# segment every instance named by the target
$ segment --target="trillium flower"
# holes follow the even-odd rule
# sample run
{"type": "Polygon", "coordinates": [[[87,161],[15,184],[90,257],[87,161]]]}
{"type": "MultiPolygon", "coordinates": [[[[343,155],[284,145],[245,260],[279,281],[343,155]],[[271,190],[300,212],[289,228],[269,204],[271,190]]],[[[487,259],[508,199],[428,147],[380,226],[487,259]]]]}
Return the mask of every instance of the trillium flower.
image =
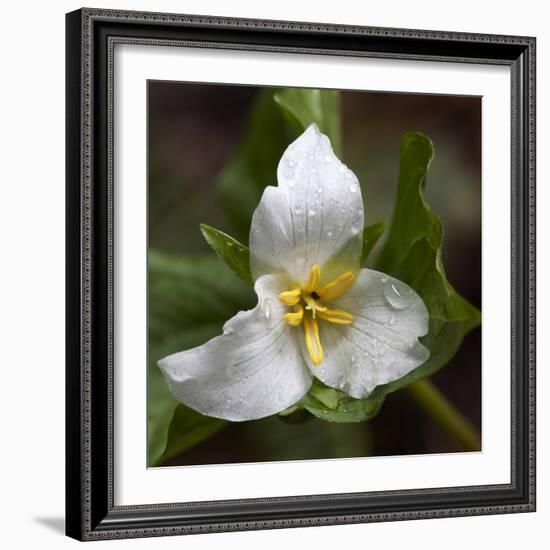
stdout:
{"type": "Polygon", "coordinates": [[[364,216],[361,192],[357,178],[334,154],[329,140],[313,123],[283,154],[277,169],[278,187],[267,186],[253,216],[250,233],[250,267],[258,300],[255,309],[240,312],[224,324],[223,334],[198,347],[167,356],[158,362],[174,397],[204,415],[235,421],[258,419],[280,412],[294,404],[307,393],[314,378],[357,399],[366,398],[375,387],[400,378],[426,361],[430,353],[417,339],[427,333],[429,315],[421,298],[406,284],[381,272],[360,268],[364,216]]]}

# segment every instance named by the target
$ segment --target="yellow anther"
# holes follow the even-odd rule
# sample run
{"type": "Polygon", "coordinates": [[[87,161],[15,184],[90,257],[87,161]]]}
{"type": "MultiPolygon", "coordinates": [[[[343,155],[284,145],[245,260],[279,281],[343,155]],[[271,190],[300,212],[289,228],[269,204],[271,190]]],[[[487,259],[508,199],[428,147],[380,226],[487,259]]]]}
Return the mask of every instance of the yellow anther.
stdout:
{"type": "Polygon", "coordinates": [[[353,320],[353,316],[347,312],[342,310],[338,310],[328,309],[326,307],[324,311],[318,311],[317,316],[321,319],[333,323],[333,324],[348,325],[352,324],[353,320]]]}
{"type": "Polygon", "coordinates": [[[355,278],[352,272],[347,272],[328,283],[318,290],[316,292],[320,299],[324,301],[330,301],[344,294],[350,287],[353,283],[355,278]]]}
{"type": "Polygon", "coordinates": [[[321,301],[330,301],[344,294],[354,282],[356,276],[351,272],[347,272],[318,289],[321,279],[321,269],[315,264],[311,268],[307,282],[302,286],[294,286],[289,290],[280,293],[277,298],[286,306],[292,307],[295,309],[283,315],[284,320],[290,327],[296,327],[303,323],[306,346],[313,365],[318,366],[323,362],[324,354],[320,340],[318,319],[338,325],[351,325],[354,317],[346,311],[327,308],[321,301]]]}
{"type": "Polygon", "coordinates": [[[285,291],[278,295],[278,299],[285,305],[289,306],[293,306],[299,303],[300,299],[301,290],[298,288],[296,288],[291,290],[285,291]]]}
{"type": "Polygon", "coordinates": [[[293,327],[299,326],[302,321],[304,314],[304,309],[302,305],[298,304],[295,307],[295,312],[291,313],[286,313],[283,318],[287,324],[293,327]]]}
{"type": "Polygon", "coordinates": [[[318,324],[316,320],[303,317],[306,345],[312,361],[315,366],[317,366],[321,364],[323,360],[323,350],[320,342],[318,324]]]}
{"type": "Polygon", "coordinates": [[[321,312],[326,310],[327,308],[321,305],[320,303],[316,302],[314,298],[309,295],[304,295],[303,298],[306,303],[307,304],[305,309],[311,311],[312,313],[312,317],[314,320],[316,316],[316,312],[321,312]]]}
{"type": "Polygon", "coordinates": [[[308,280],[303,288],[304,291],[308,292],[312,292],[316,289],[319,283],[321,275],[319,266],[315,264],[311,268],[308,280]]]}

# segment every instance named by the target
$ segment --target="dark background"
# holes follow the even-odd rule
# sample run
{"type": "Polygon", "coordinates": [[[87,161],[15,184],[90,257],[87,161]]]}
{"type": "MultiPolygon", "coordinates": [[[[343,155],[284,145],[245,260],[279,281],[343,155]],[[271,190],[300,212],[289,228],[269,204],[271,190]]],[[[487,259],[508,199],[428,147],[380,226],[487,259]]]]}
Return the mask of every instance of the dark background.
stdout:
{"type": "MultiPolygon", "coordinates": [[[[384,218],[390,220],[397,187],[400,139],[406,131],[423,131],[433,140],[436,153],[427,181],[426,196],[436,214],[442,218],[445,230],[443,256],[447,277],[456,290],[477,307],[481,309],[481,98],[473,97],[357,92],[341,92],[343,115],[343,161],[355,172],[362,184],[366,225],[384,218]]],[[[215,181],[227,161],[232,158],[247,127],[248,116],[260,88],[239,86],[149,82],[149,247],[179,253],[212,253],[199,231],[199,223],[205,223],[231,233],[231,227],[223,214],[215,181]]],[[[209,439],[163,465],[194,464],[450,452],[461,450],[419,408],[405,390],[388,396],[379,414],[372,421],[359,424],[331,424],[309,416],[304,423],[287,423],[277,417],[251,422],[231,424],[209,439]]],[[[436,385],[481,432],[481,332],[479,328],[468,335],[453,360],[431,378],[436,385]]]]}

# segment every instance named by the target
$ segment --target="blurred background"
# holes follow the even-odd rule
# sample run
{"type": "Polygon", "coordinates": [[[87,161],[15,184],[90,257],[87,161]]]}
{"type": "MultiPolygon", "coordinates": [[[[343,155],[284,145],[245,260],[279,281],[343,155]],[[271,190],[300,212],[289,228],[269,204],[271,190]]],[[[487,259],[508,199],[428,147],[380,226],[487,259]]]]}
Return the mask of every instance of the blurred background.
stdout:
{"type": "MultiPolygon", "coordinates": [[[[435,153],[425,191],[429,203],[444,225],[443,259],[448,279],[458,292],[475,306],[481,309],[481,99],[477,97],[444,96],[342,91],[343,160],[357,175],[361,183],[365,205],[365,225],[391,218],[397,187],[401,136],[408,131],[425,132],[434,141],[435,153]]],[[[233,157],[248,127],[251,112],[262,88],[253,87],[149,81],[148,87],[149,249],[185,255],[214,254],[198,230],[201,222],[235,235],[222,206],[217,180],[224,167],[233,157]]],[[[308,415],[286,421],[278,417],[243,423],[230,423],[210,437],[181,454],[164,461],[162,465],[180,465],[451,452],[461,450],[434,422],[421,411],[407,392],[399,391],[388,396],[379,414],[372,421],[356,424],[331,424],[308,415]]],[[[432,381],[481,433],[481,332],[479,328],[468,334],[453,360],[431,377],[432,381]]]]}

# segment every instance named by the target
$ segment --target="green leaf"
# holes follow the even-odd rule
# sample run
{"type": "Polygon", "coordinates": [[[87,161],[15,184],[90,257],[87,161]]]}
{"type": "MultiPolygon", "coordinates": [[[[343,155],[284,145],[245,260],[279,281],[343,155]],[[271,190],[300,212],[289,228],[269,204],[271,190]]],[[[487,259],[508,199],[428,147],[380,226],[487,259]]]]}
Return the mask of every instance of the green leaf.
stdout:
{"type": "Polygon", "coordinates": [[[384,232],[387,224],[387,220],[381,220],[381,221],[366,227],[363,230],[363,247],[360,265],[364,265],[370,253],[377,242],[384,232]]]}
{"type": "Polygon", "coordinates": [[[200,228],[202,233],[208,243],[216,253],[228,266],[233,272],[249,286],[253,286],[253,282],[249,264],[249,249],[238,241],[225,233],[209,226],[201,223],[200,228]]]}
{"type": "Polygon", "coordinates": [[[339,400],[344,394],[341,392],[332,388],[326,386],[316,379],[315,378],[308,393],[321,403],[325,407],[332,410],[336,409],[338,405],[339,400]]]}
{"type": "Polygon", "coordinates": [[[314,403],[308,403],[304,405],[304,408],[317,417],[330,422],[343,423],[361,422],[373,418],[379,411],[383,403],[385,396],[371,396],[367,399],[361,400],[354,399],[348,396],[342,397],[338,402],[337,406],[332,410],[325,407],[320,407],[314,403]]]}
{"type": "Polygon", "coordinates": [[[162,457],[162,461],[169,459],[198,444],[216,433],[228,423],[226,421],[202,415],[180,403],[176,408],[169,426],[166,447],[162,457]]]}
{"type": "Polygon", "coordinates": [[[479,311],[456,292],[446,277],[442,261],[443,224],[436,214],[432,211],[424,195],[424,191],[428,170],[434,155],[434,148],[430,139],[422,133],[406,133],[402,140],[400,155],[400,167],[398,193],[389,235],[381,254],[379,269],[409,284],[422,298],[430,314],[429,333],[421,341],[430,351],[430,357],[428,361],[404,377],[375,390],[372,396],[386,395],[434,373],[445,365],[455,354],[467,333],[480,324],[481,316],[479,311]]]}
{"type": "MultiPolygon", "coordinates": [[[[454,348],[458,348],[462,337],[481,322],[480,312],[457,293],[446,278],[442,261],[443,224],[431,209],[424,196],[424,189],[428,169],[434,155],[433,144],[428,137],[420,133],[407,133],[403,138],[401,148],[401,159],[398,194],[389,235],[381,256],[380,269],[404,281],[414,288],[423,299],[430,313],[431,327],[426,342],[434,346],[441,338],[437,335],[445,330],[445,325],[455,323],[457,336],[454,348]]],[[[440,351],[434,347],[433,351],[440,351]]]]}
{"type": "Polygon", "coordinates": [[[338,401],[335,407],[319,389],[315,388],[293,407],[286,410],[287,415],[303,407],[316,416],[334,422],[354,422],[371,419],[377,414],[386,396],[436,372],[454,356],[466,334],[481,323],[481,313],[457,293],[446,278],[441,257],[443,229],[441,220],[434,214],[426,200],[423,192],[429,167],[434,155],[433,144],[427,136],[419,133],[407,133],[402,139],[398,193],[391,228],[377,268],[405,282],[415,289],[424,301],[430,314],[429,332],[421,341],[430,351],[430,357],[428,361],[404,377],[375,389],[369,397],[363,400],[357,400],[336,391],[330,396],[338,401]]]}
{"type": "Polygon", "coordinates": [[[334,151],[337,156],[341,156],[342,148],[341,119],[341,104],[339,91],[298,88],[286,88],[274,94],[275,101],[276,101],[287,119],[294,128],[297,134],[301,134],[311,123],[316,123],[322,133],[326,134],[330,139],[334,151]]]}
{"type": "Polygon", "coordinates": [[[149,346],[148,353],[148,466],[158,465],[165,451],[169,427],[178,403],[171,395],[160,369],[156,366],[157,361],[166,355],[197,346],[220,334],[224,323],[239,311],[254,307],[256,300],[255,294],[212,254],[184,257],[167,254],[152,250],[149,254],[148,297],[149,310],[148,315],[149,346]]]}
{"type": "Polygon", "coordinates": [[[294,405],[281,412],[280,416],[287,417],[302,409],[305,409],[315,416],[326,421],[340,423],[346,423],[361,422],[369,419],[375,416],[378,412],[384,400],[385,395],[377,395],[371,394],[368,399],[360,400],[355,399],[340,391],[326,386],[317,380],[314,380],[309,392],[299,401],[294,405]]]}

